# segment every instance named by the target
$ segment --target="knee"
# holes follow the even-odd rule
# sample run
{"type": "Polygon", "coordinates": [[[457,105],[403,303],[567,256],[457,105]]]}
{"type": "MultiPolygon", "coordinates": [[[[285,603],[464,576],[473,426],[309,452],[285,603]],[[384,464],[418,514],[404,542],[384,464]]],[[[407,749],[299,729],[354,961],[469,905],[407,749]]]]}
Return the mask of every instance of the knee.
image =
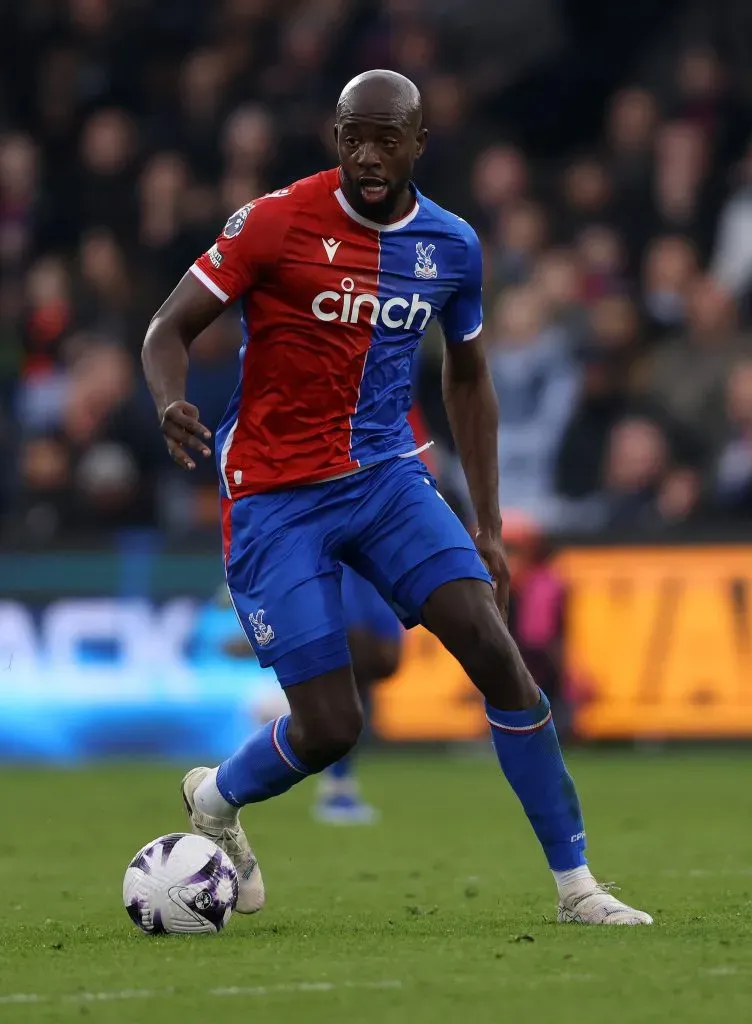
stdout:
{"type": "Polygon", "coordinates": [[[538,689],[526,668],[518,648],[495,607],[489,590],[473,588],[464,591],[458,589],[453,606],[437,608],[433,620],[432,629],[460,663],[467,674],[493,707],[509,710],[533,706],[538,699],[538,689]]]}
{"type": "Polygon", "coordinates": [[[508,676],[514,672],[515,663],[514,652],[514,643],[505,626],[499,621],[485,621],[472,619],[460,627],[459,652],[459,660],[467,672],[474,681],[486,677],[496,678],[508,676]]]}
{"type": "Polygon", "coordinates": [[[340,709],[330,715],[322,715],[308,721],[296,721],[294,716],[287,731],[296,752],[304,764],[312,771],[320,771],[337,761],[351,751],[358,741],[364,725],[363,710],[359,703],[354,703],[346,709],[340,709]]]}
{"type": "Polygon", "coordinates": [[[379,680],[387,679],[396,673],[399,667],[401,652],[401,644],[392,640],[383,640],[378,643],[376,653],[376,664],[377,672],[375,678],[379,680]]]}
{"type": "Polygon", "coordinates": [[[375,638],[370,634],[352,630],[348,636],[348,640],[356,682],[361,690],[371,684],[388,678],[396,672],[399,666],[401,647],[399,642],[395,640],[375,638]]]}

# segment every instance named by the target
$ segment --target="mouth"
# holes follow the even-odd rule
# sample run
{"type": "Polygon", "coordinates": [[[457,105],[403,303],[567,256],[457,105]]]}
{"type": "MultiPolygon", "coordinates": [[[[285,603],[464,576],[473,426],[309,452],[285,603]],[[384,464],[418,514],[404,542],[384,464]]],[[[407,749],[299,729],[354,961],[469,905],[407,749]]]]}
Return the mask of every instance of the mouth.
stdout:
{"type": "Polygon", "coordinates": [[[366,204],[376,204],[384,201],[388,194],[388,183],[382,179],[374,177],[364,177],[359,180],[359,187],[361,196],[366,204]]]}

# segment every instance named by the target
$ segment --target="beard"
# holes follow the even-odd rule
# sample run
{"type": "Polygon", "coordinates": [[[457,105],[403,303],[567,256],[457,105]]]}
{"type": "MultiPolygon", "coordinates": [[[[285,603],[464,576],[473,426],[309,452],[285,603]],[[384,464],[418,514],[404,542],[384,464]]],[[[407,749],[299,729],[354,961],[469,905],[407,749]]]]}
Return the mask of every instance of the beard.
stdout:
{"type": "Polygon", "coordinates": [[[386,183],[383,197],[376,200],[370,199],[364,194],[362,184],[358,178],[352,179],[342,171],[342,179],[345,193],[348,200],[355,211],[364,218],[385,224],[394,219],[396,209],[401,198],[409,184],[409,179],[403,179],[395,183],[386,183]]]}

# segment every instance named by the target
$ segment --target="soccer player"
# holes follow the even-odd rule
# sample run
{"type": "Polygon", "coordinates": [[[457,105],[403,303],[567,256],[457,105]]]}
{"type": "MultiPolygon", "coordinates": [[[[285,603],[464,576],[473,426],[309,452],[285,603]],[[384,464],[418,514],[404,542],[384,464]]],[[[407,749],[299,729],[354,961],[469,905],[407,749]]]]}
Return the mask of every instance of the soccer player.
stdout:
{"type": "Polygon", "coordinates": [[[341,564],[347,564],[375,585],[408,627],[421,621],[458,660],[483,697],[499,764],[530,820],[558,887],[558,920],[595,924],[651,924],[651,916],[627,906],[596,882],[586,861],[584,824],[576,789],[564,765],[547,698],[532,680],[505,625],[509,579],[501,538],[497,454],[497,407],[481,341],[481,248],[472,227],[423,196],[412,183],[413,166],[426,146],[419,91],[409,80],[390,71],[371,71],[351,80],[339,97],[335,130],[340,165],[249,203],[232,216],[214,245],[192,266],[154,317],[144,342],[143,363],[169,451],[180,466],[193,470],[196,456],[209,457],[209,433],[184,395],[190,342],[238,297],[243,304],[240,382],[216,437],[222,499],[225,566],[229,591],[262,665],[273,666],[291,707],[216,768],[194,768],[182,782],[192,829],[222,845],[239,870],[239,912],[258,911],[266,899],[259,866],[239,821],[239,808],[277,796],[347,754],[357,742],[363,718],[348,651],[340,586],[341,564]],[[477,517],[474,542],[442,498],[420,458],[406,417],[411,401],[410,372],[417,344],[434,315],[445,333],[444,399],[477,517]]]}

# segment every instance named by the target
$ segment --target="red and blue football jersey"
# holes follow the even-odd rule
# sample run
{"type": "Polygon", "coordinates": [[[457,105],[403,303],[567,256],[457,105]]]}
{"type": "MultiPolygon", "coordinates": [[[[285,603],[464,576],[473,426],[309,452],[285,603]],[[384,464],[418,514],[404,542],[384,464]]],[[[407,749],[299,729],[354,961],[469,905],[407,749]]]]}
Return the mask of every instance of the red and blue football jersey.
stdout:
{"type": "Polygon", "coordinates": [[[242,336],[240,381],[217,433],[217,452],[224,493],[228,499],[330,479],[393,457],[415,454],[416,444],[409,422],[412,364],[420,340],[433,316],[437,316],[449,344],[475,339],[481,329],[482,249],[471,226],[416,192],[414,206],[401,221],[383,226],[362,217],[349,205],[341,189],[337,168],[298,182],[247,204],[230,218],[215,244],[191,266],[192,273],[224,303],[242,300],[242,336]]]}

